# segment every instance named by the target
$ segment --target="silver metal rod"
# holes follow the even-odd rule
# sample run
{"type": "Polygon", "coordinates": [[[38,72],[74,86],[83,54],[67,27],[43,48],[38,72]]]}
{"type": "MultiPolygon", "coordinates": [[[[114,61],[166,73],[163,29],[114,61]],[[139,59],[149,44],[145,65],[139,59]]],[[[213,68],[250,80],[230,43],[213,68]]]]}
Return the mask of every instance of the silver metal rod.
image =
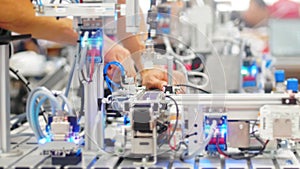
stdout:
{"type": "Polygon", "coordinates": [[[85,86],[84,91],[85,89],[85,102],[84,100],[85,112],[85,150],[90,151],[97,151],[97,147],[99,147],[97,136],[98,129],[96,128],[97,120],[98,107],[97,100],[97,82],[95,79],[94,81],[87,83],[83,86],[85,86]]]}
{"type": "MultiPolygon", "coordinates": [[[[98,138],[100,148],[103,149],[105,149],[105,145],[104,141],[105,137],[105,121],[106,117],[105,104],[103,103],[101,103],[101,109],[99,110],[98,111],[99,120],[97,124],[98,126],[97,128],[99,132],[98,133],[97,140],[98,138]]],[[[104,97],[104,80],[103,73],[104,65],[105,64],[101,63],[98,69],[97,76],[97,88],[98,97],[96,98],[103,99],[104,97]]]]}
{"type": "Polygon", "coordinates": [[[168,85],[171,86],[173,85],[173,67],[174,63],[173,65],[174,57],[170,55],[167,57],[167,67],[168,81],[168,85]]]}
{"type": "MultiPolygon", "coordinates": [[[[259,94],[261,93],[255,94],[248,94],[244,93],[246,94],[187,94],[177,95],[173,95],[171,96],[179,100],[182,99],[185,101],[211,101],[216,100],[229,102],[230,101],[281,101],[281,98],[285,98],[289,97],[289,94],[285,93],[281,93],[265,94],[259,94]]],[[[296,94],[295,97],[295,98],[299,98],[300,96],[300,94],[296,94]]]]}
{"type": "Polygon", "coordinates": [[[131,33],[137,33],[139,29],[140,24],[139,11],[139,1],[135,0],[126,0],[126,32],[131,33]]]}
{"type": "Polygon", "coordinates": [[[0,149],[1,153],[8,153],[10,150],[10,98],[9,71],[9,60],[8,45],[0,45],[0,96],[0,149]]]}
{"type": "MultiPolygon", "coordinates": [[[[255,120],[257,119],[260,108],[265,105],[281,105],[281,98],[289,98],[289,94],[273,94],[194,94],[176,95],[172,95],[178,104],[187,107],[194,105],[194,106],[198,106],[198,109],[205,108],[205,109],[216,108],[225,108],[228,115],[228,119],[233,120],[255,120]]],[[[300,95],[296,93],[295,98],[299,99],[300,95]]]]}

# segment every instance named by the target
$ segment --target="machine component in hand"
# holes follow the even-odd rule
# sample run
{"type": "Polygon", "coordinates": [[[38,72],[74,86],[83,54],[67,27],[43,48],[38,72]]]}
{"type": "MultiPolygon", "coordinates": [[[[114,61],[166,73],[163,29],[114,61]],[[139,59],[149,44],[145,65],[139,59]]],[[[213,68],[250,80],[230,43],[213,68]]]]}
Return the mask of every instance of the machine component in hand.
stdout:
{"type": "Polygon", "coordinates": [[[264,139],[274,140],[275,139],[300,139],[300,128],[299,130],[300,122],[299,124],[300,118],[300,107],[297,105],[266,105],[260,108],[260,127],[259,129],[260,137],[264,139]]]}
{"type": "Polygon", "coordinates": [[[227,123],[227,115],[222,113],[206,113],[204,119],[204,129],[205,137],[208,137],[210,130],[212,123],[213,125],[213,121],[217,121],[217,125],[215,131],[215,132],[211,138],[211,139],[205,149],[208,153],[213,153],[218,151],[218,149],[221,149],[222,151],[227,150],[227,132],[228,128],[227,123]]]}

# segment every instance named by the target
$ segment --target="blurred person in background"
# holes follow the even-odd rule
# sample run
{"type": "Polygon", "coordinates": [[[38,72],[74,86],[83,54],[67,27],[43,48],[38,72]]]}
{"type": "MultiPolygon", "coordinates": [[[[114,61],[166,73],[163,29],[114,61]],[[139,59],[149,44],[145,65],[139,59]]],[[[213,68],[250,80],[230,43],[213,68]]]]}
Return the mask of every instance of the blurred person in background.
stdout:
{"type": "Polygon", "coordinates": [[[289,0],[279,0],[273,4],[269,6],[262,0],[250,0],[250,2],[248,10],[242,13],[242,18],[245,22],[247,26],[252,27],[265,26],[267,23],[269,18],[292,19],[295,18],[299,18],[299,10],[300,4],[296,2],[289,0]]]}

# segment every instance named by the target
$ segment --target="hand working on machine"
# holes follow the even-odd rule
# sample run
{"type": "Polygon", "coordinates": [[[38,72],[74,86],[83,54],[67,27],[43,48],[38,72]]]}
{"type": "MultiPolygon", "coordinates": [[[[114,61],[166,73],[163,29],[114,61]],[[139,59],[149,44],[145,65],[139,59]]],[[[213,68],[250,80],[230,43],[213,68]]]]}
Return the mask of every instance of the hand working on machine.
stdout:
{"type": "MultiPolygon", "coordinates": [[[[64,18],[58,20],[53,17],[36,16],[35,13],[33,4],[28,0],[17,1],[13,1],[5,0],[1,6],[0,15],[0,27],[8,30],[22,34],[31,34],[33,37],[53,41],[60,43],[72,45],[76,45],[78,39],[78,35],[73,29],[72,24],[72,20],[64,18]]],[[[144,50],[144,46],[142,41],[138,37],[131,35],[131,37],[121,41],[124,47],[116,43],[108,37],[104,36],[105,45],[103,50],[105,62],[106,63],[113,61],[124,62],[124,66],[126,67],[126,71],[128,76],[135,76],[136,74],[133,66],[130,61],[130,55],[134,53],[139,52],[144,50]]],[[[148,70],[142,73],[143,79],[142,84],[146,85],[147,88],[155,88],[162,89],[166,82],[165,75],[168,74],[164,71],[157,71],[159,70],[151,71],[148,70]],[[157,73],[161,73],[165,76],[158,76],[157,73]]],[[[139,72],[142,70],[140,55],[132,58],[134,60],[139,72]]],[[[107,73],[111,76],[116,69],[116,67],[112,66],[107,73]]],[[[119,28],[121,28],[124,26],[120,25],[119,28]]],[[[118,29],[119,31],[122,29],[118,29]]],[[[128,37],[128,33],[126,36],[128,37]]]]}
{"type": "MultiPolygon", "coordinates": [[[[38,14],[43,16],[36,17],[28,0],[18,4],[14,1],[4,0],[8,7],[7,14],[0,10],[0,14],[9,17],[1,19],[0,27],[21,33],[31,33],[33,36],[76,46],[75,62],[69,77],[78,77],[83,87],[83,96],[79,101],[60,91],[51,91],[44,87],[37,87],[30,92],[26,104],[26,123],[18,125],[18,130],[3,130],[4,125],[0,125],[0,168],[121,168],[235,168],[299,168],[299,146],[300,130],[298,126],[300,121],[298,83],[298,79],[286,79],[283,70],[275,73],[276,90],[273,94],[258,93],[254,94],[240,93],[229,93],[215,90],[214,85],[227,82],[221,78],[226,72],[221,71],[215,75],[210,74],[211,85],[203,83],[204,76],[199,75],[203,69],[189,69],[185,66],[194,58],[202,59],[198,54],[207,51],[190,47],[203,39],[193,34],[197,31],[189,33],[191,42],[187,44],[182,41],[181,37],[172,35],[170,11],[175,0],[159,1],[152,0],[147,18],[148,31],[135,22],[139,12],[138,0],[126,0],[126,12],[122,11],[121,0],[116,4],[101,0],[72,0],[61,2],[55,4],[37,0],[35,5],[38,14]],[[102,24],[106,17],[110,17],[118,20],[118,39],[120,43],[116,43],[108,37],[107,27],[102,24]],[[12,150],[19,150],[24,153],[14,158],[8,157],[9,149],[1,149],[6,145],[12,145],[12,150]],[[155,34],[166,47],[166,53],[160,53],[155,47],[155,34]],[[202,89],[202,93],[191,92],[187,94],[180,94],[181,86],[197,89],[202,89]],[[108,96],[104,94],[105,81],[111,92],[108,96]],[[196,72],[198,76],[192,81],[184,82],[185,78],[189,80],[196,72]],[[199,86],[209,86],[211,94],[199,86]],[[70,20],[63,17],[73,16],[73,26],[70,20]],[[81,110],[77,111],[76,105],[81,105],[81,110]],[[132,65],[135,60],[137,72],[132,65]],[[185,76],[175,70],[181,69],[185,76]],[[2,131],[9,134],[1,136],[2,131]],[[214,78],[221,82],[211,81],[214,78]],[[116,13],[121,14],[117,19],[116,13]],[[12,9],[18,13],[11,13],[12,9]]],[[[204,12],[205,16],[210,16],[207,6],[201,8],[194,8],[188,16],[197,23],[205,18],[197,12],[204,12]]],[[[222,68],[222,62],[213,62],[213,68],[222,68]]],[[[206,57],[218,57],[212,50],[206,57]]],[[[9,113],[1,113],[0,124],[3,124],[3,114],[10,115],[9,113]]],[[[205,64],[205,70],[209,69],[206,60],[205,64]]],[[[210,22],[198,24],[208,26],[210,22]]],[[[229,46],[220,44],[221,49],[229,46]]],[[[224,57],[231,56],[229,51],[224,57]]],[[[237,65],[240,74],[241,65],[237,65]]],[[[5,105],[0,101],[0,107],[5,105]]]]}

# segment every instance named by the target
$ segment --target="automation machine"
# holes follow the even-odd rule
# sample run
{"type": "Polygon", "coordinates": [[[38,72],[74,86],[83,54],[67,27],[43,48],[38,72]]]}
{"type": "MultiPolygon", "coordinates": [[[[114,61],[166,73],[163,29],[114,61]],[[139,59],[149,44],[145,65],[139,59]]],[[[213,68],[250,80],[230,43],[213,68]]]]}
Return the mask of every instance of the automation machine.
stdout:
{"type": "MultiPolygon", "coordinates": [[[[103,47],[105,43],[105,18],[116,18],[118,13],[128,16],[126,23],[127,31],[136,33],[139,26],[139,18],[136,14],[140,8],[137,0],[127,0],[126,5],[82,0],[67,4],[46,4],[41,1],[36,2],[37,12],[41,15],[57,17],[74,16],[74,27],[79,36],[76,57],[76,69],[79,79],[84,86],[84,116],[80,115],[73,108],[72,99],[68,99],[65,94],[59,91],[51,91],[44,87],[35,88],[27,98],[26,113],[28,123],[8,133],[9,129],[1,127],[0,134],[6,138],[1,138],[0,168],[39,168],[43,169],[54,168],[92,168],[96,169],[117,168],[123,169],[134,168],[149,168],[153,169],[170,168],[199,168],[203,169],[214,168],[259,169],[266,168],[270,169],[281,168],[300,168],[298,143],[300,138],[299,118],[300,114],[298,87],[298,79],[285,79],[283,72],[279,71],[275,75],[277,91],[270,94],[249,94],[243,93],[229,94],[225,87],[223,92],[206,91],[201,85],[206,81],[201,80],[194,83],[189,78],[192,71],[188,71],[182,58],[187,57],[174,52],[167,36],[169,32],[169,16],[171,8],[161,2],[151,1],[151,6],[148,14],[149,34],[146,44],[146,49],[142,54],[145,69],[155,69],[155,65],[166,65],[165,70],[168,74],[168,83],[163,90],[146,90],[145,86],[140,86],[134,78],[126,75],[126,70],[120,62],[111,62],[104,64],[103,47]],[[153,37],[162,35],[166,46],[166,54],[157,53],[154,49],[153,37]],[[179,84],[173,83],[173,75],[175,67],[182,67],[183,73],[188,79],[185,83],[179,84]],[[112,80],[107,73],[110,66],[115,66],[120,73],[112,80]],[[104,82],[111,92],[108,96],[104,95],[104,82]]],[[[198,53],[190,49],[185,49],[191,58],[199,57],[198,53]]],[[[197,74],[209,81],[212,77],[201,72],[197,74]]],[[[1,117],[1,123],[7,119],[1,117]]]]}

